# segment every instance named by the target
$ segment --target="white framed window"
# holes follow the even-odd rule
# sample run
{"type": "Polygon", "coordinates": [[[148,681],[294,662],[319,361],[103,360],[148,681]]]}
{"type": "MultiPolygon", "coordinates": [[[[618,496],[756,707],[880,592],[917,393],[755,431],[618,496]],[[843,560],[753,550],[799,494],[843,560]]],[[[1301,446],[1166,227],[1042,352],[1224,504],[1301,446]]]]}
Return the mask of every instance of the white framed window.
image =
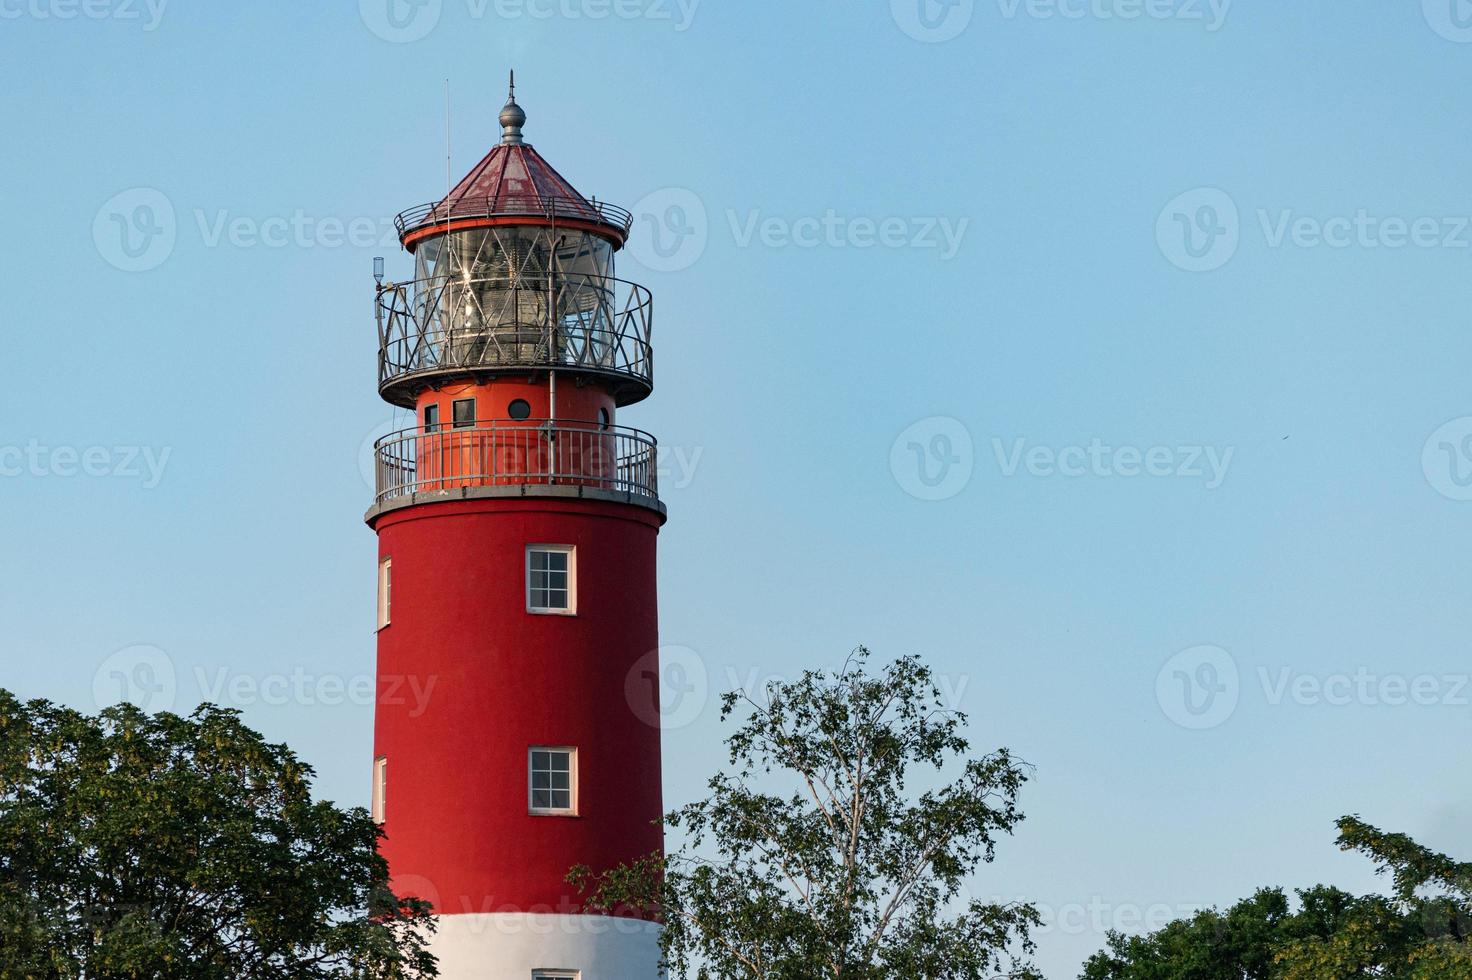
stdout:
{"type": "Polygon", "coordinates": [[[539,969],[533,971],[532,976],[533,980],[580,980],[581,976],[581,971],[555,970],[543,970],[539,969]]]}
{"type": "Polygon", "coordinates": [[[527,609],[529,613],[567,615],[574,615],[576,611],[576,552],[573,546],[536,544],[527,546],[526,555],[527,583],[527,609]]]}
{"type": "Polygon", "coordinates": [[[577,749],[569,747],[532,747],[529,751],[529,812],[536,815],[576,815],[578,802],[577,749]]]}
{"type": "Polygon", "coordinates": [[[374,767],[372,799],[372,819],[381,826],[386,820],[387,759],[380,757],[375,760],[374,767]]]}
{"type": "Polygon", "coordinates": [[[380,560],[378,570],[377,607],[377,625],[380,630],[389,625],[391,620],[391,596],[392,584],[391,557],[386,557],[380,560]]]}

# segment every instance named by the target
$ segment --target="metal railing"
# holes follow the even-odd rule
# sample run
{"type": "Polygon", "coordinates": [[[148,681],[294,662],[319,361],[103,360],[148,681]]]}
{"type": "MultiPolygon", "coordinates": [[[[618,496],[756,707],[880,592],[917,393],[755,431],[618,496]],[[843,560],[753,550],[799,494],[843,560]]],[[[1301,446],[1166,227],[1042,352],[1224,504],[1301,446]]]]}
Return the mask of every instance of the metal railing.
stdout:
{"type": "Polygon", "coordinates": [[[626,236],[632,225],[633,214],[624,208],[602,202],[566,197],[545,197],[538,195],[512,196],[500,195],[496,197],[458,198],[446,207],[443,201],[422,205],[405,211],[395,217],[395,226],[401,239],[410,231],[457,219],[516,216],[560,220],[591,221],[619,228],[626,236]]]}
{"type": "Polygon", "coordinates": [[[457,491],[464,488],[539,485],[585,488],[631,494],[657,500],[657,443],[652,436],[638,429],[583,423],[528,420],[520,422],[477,422],[474,426],[405,429],[380,438],[375,444],[376,500],[378,504],[414,494],[457,491]]]}
{"type": "Polygon", "coordinates": [[[400,380],[424,374],[467,373],[497,368],[546,367],[578,369],[625,377],[646,394],[652,386],[652,296],[646,288],[608,276],[543,274],[530,276],[466,279],[441,276],[379,286],[376,307],[380,338],[380,391],[384,391],[400,380]]]}

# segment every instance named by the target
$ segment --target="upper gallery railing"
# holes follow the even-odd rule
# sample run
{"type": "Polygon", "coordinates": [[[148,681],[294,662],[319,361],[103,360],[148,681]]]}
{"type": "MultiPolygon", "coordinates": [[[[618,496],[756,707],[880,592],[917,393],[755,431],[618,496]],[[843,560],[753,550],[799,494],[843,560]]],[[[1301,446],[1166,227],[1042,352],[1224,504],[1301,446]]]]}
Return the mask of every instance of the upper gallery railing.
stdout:
{"type": "Polygon", "coordinates": [[[632,214],[626,209],[610,204],[573,197],[546,197],[539,195],[501,195],[492,198],[482,197],[460,197],[446,205],[442,202],[426,204],[404,211],[395,218],[395,226],[401,239],[411,231],[460,219],[503,217],[521,217],[542,218],[550,221],[567,220],[596,222],[619,228],[626,236],[632,225],[632,214]]]}
{"type": "Polygon", "coordinates": [[[471,374],[502,368],[553,368],[574,369],[613,376],[621,405],[646,396],[652,388],[652,296],[646,288],[606,276],[544,274],[471,278],[441,276],[379,286],[376,304],[380,338],[380,391],[393,402],[410,405],[416,382],[428,375],[471,374]]]}

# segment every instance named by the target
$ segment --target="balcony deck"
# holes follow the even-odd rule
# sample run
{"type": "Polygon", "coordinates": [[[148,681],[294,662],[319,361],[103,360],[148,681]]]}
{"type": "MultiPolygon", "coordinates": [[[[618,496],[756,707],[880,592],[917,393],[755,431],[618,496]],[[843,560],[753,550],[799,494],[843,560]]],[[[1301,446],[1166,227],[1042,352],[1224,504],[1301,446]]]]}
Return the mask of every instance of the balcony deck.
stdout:
{"type": "Polygon", "coordinates": [[[478,423],[473,426],[406,429],[381,438],[375,445],[376,498],[370,515],[412,504],[476,497],[517,496],[582,497],[637,504],[664,513],[657,487],[657,443],[649,433],[627,427],[538,420],[519,422],[478,423]]]}

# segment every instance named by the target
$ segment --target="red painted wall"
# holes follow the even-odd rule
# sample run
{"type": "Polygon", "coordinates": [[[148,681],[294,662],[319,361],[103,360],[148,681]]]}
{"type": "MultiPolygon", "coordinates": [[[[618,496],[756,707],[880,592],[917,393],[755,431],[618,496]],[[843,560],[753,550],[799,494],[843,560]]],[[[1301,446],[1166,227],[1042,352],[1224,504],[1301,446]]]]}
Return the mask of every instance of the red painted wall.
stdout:
{"type": "MultiPolygon", "coordinates": [[[[513,400],[522,399],[529,403],[531,420],[546,420],[550,414],[550,389],[545,380],[531,385],[524,380],[498,379],[482,384],[452,384],[436,389],[426,389],[418,395],[417,418],[422,427],[425,407],[430,404],[439,404],[441,424],[448,428],[453,420],[453,401],[475,397],[478,420],[482,422],[511,423],[507,408],[513,400]]],[[[599,386],[591,385],[580,387],[565,378],[559,383],[557,393],[557,420],[566,423],[583,422],[591,425],[599,423],[599,408],[607,409],[610,424],[617,424],[616,407],[613,397],[599,386]]]]}
{"type": "Polygon", "coordinates": [[[636,714],[625,685],[638,660],[658,646],[655,570],[659,514],[640,506],[588,500],[508,498],[426,504],[389,512],[376,519],[381,558],[392,557],[393,591],[390,623],[378,633],[379,702],[376,714],[375,756],[388,759],[384,852],[399,888],[434,902],[440,914],[503,911],[575,912],[580,909],[564,875],[577,863],[603,869],[662,848],[660,731],[646,720],[657,716],[657,677],[632,686],[649,697],[636,714]],[[527,751],[533,745],[579,748],[579,816],[533,816],[528,814],[527,751]],[[526,613],[525,546],[536,543],[576,546],[576,616],[526,613]]]}

